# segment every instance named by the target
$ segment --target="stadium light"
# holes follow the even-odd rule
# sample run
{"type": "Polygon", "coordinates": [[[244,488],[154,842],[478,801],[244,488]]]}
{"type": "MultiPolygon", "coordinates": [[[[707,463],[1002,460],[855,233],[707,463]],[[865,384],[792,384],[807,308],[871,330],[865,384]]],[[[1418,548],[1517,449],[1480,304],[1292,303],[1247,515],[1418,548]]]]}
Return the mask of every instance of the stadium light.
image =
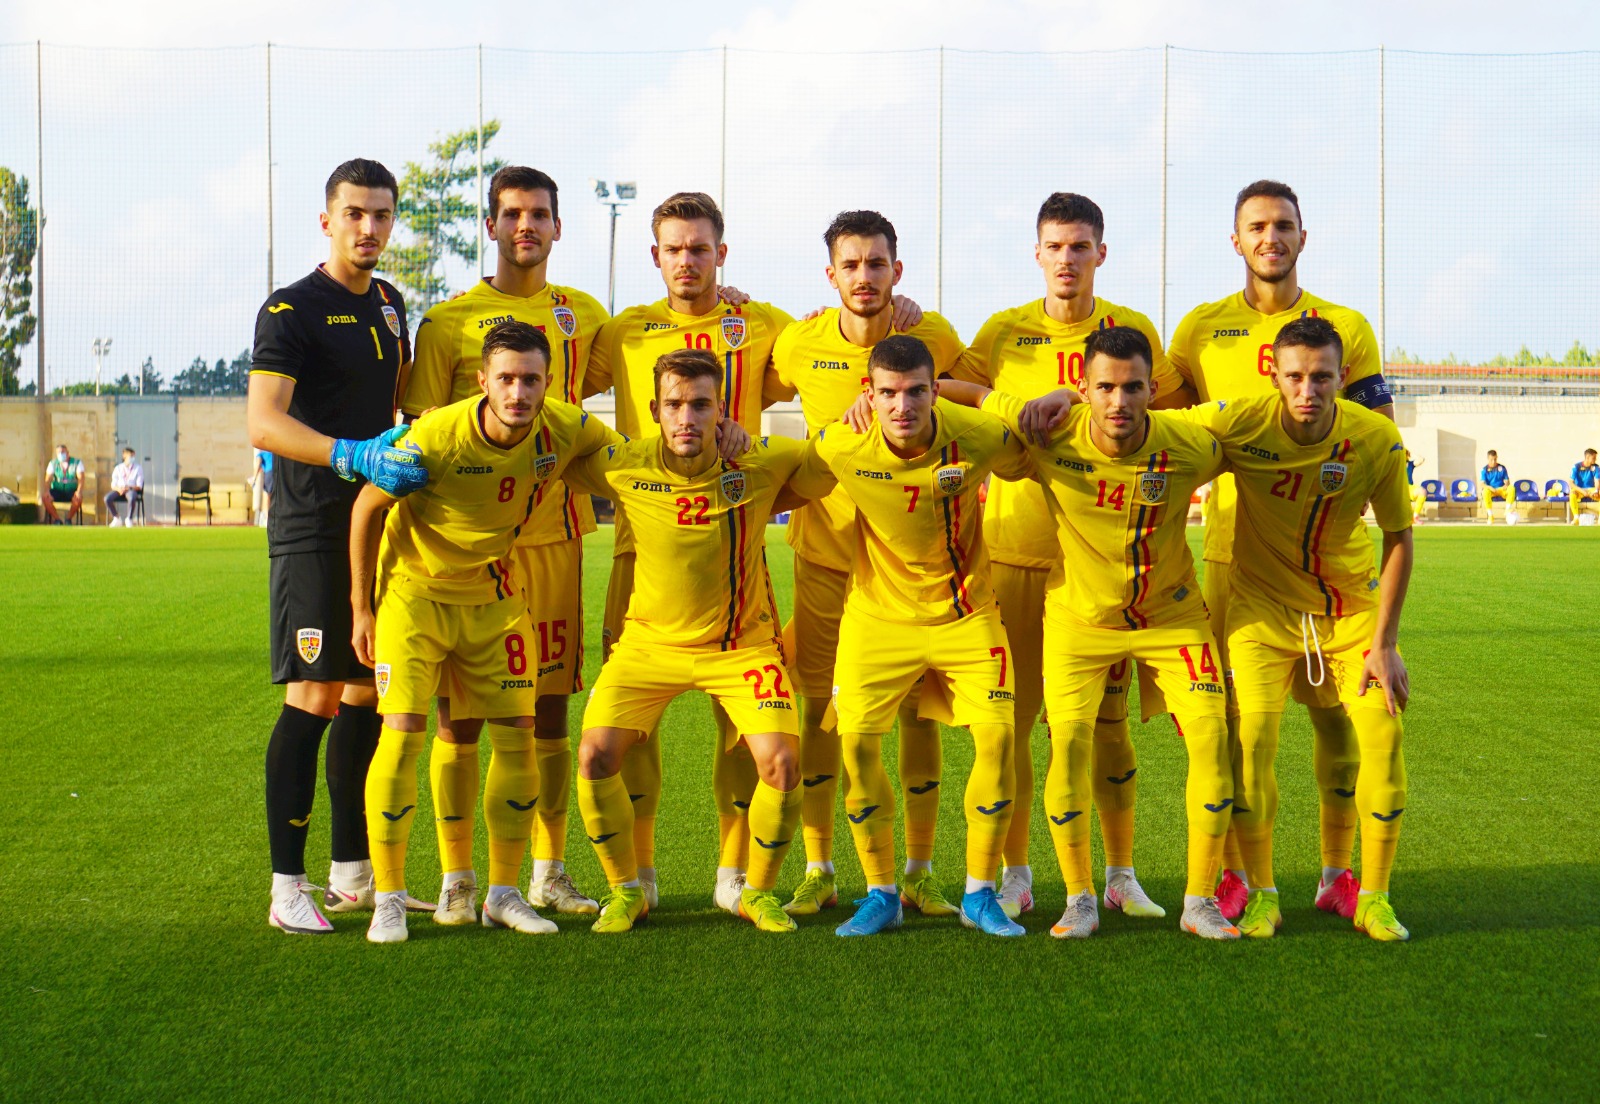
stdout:
{"type": "Polygon", "coordinates": [[[602,179],[591,178],[590,183],[598,202],[610,208],[610,253],[608,287],[608,313],[615,314],[615,252],[616,226],[619,208],[637,197],[637,186],[635,181],[617,181],[614,186],[615,193],[613,198],[612,185],[602,179]]]}
{"type": "Polygon", "coordinates": [[[112,345],[112,338],[95,338],[92,343],[92,352],[95,358],[96,366],[95,395],[99,396],[101,391],[102,369],[104,359],[108,355],[112,345]]]}

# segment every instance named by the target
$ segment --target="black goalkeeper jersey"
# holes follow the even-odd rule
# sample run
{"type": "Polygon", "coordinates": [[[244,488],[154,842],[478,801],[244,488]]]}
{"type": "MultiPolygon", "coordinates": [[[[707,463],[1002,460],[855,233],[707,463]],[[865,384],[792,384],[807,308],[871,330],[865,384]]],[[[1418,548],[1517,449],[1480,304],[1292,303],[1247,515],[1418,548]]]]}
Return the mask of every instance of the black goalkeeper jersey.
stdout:
{"type": "MultiPolygon", "coordinates": [[[[411,356],[403,299],[393,285],[375,278],[365,295],[354,294],[319,267],[308,276],[272,294],[257,315],[251,372],[282,376],[296,382],[288,414],[312,429],[335,438],[368,439],[394,426],[399,369],[411,356]]],[[[275,460],[275,485],[268,527],[269,555],[347,549],[351,509],[362,484],[343,480],[331,469],[278,456],[275,460]]]]}

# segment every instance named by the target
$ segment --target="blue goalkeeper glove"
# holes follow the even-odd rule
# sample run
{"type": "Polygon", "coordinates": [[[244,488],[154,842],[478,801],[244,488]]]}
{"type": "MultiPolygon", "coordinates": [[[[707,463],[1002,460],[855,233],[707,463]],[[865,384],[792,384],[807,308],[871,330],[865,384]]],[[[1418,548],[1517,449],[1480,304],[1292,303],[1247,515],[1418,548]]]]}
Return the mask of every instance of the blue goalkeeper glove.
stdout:
{"type": "Polygon", "coordinates": [[[359,475],[393,497],[401,497],[427,485],[430,473],[421,465],[418,449],[396,447],[396,443],[407,434],[409,426],[396,426],[375,438],[362,441],[347,439],[336,440],[330,458],[330,466],[342,479],[354,481],[359,475]]]}

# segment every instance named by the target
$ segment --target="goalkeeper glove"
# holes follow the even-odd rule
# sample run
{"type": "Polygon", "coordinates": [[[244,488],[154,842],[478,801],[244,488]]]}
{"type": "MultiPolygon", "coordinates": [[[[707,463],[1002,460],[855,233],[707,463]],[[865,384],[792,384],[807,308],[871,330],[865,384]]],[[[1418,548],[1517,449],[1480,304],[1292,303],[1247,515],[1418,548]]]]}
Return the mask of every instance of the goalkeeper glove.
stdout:
{"type": "Polygon", "coordinates": [[[413,448],[395,447],[410,427],[396,426],[373,439],[361,441],[348,439],[336,440],[330,456],[330,466],[342,479],[354,481],[359,475],[393,497],[401,497],[425,486],[430,475],[419,461],[418,451],[413,448]]]}

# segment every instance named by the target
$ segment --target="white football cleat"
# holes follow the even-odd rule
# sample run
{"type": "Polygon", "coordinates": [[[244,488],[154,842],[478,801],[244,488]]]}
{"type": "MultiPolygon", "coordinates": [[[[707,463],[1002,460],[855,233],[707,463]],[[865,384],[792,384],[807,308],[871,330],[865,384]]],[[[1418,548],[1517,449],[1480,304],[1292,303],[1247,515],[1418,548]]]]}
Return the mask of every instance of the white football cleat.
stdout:
{"type": "Polygon", "coordinates": [[[1165,918],[1166,910],[1149,898],[1131,871],[1126,873],[1119,873],[1108,879],[1104,893],[1104,905],[1109,910],[1120,910],[1127,916],[1135,918],[1165,918]]]}
{"type": "Polygon", "coordinates": [[[509,888],[504,893],[486,898],[482,912],[482,925],[489,928],[506,928],[526,934],[556,934],[559,930],[556,924],[540,915],[515,888],[509,888]]]}
{"type": "Polygon", "coordinates": [[[1239,939],[1241,934],[1238,927],[1224,916],[1215,897],[1200,898],[1192,904],[1186,901],[1180,922],[1182,929],[1206,939],[1227,941],[1239,939]]]}
{"type": "Polygon", "coordinates": [[[336,930],[318,909],[313,895],[322,892],[322,888],[305,882],[296,882],[280,891],[274,891],[269,912],[269,924],[289,934],[328,934],[336,930]]]}
{"type": "Polygon", "coordinates": [[[361,873],[353,878],[343,878],[335,876],[330,869],[327,888],[324,893],[323,906],[328,913],[340,913],[373,909],[374,903],[374,884],[372,867],[370,861],[361,863],[361,873]]]}
{"type": "Polygon", "coordinates": [[[404,894],[390,894],[377,895],[373,914],[366,937],[373,943],[398,943],[408,940],[407,913],[404,894]]]}
{"type": "Polygon", "coordinates": [[[598,902],[586,896],[579,891],[569,873],[552,869],[547,871],[543,878],[531,882],[526,902],[535,907],[551,909],[563,914],[596,914],[599,910],[598,902]]]}
{"type": "Polygon", "coordinates": [[[659,897],[658,884],[655,870],[650,868],[648,875],[642,867],[639,873],[640,887],[643,891],[646,904],[649,909],[655,909],[659,903],[659,897]]]}
{"type": "Polygon", "coordinates": [[[742,871],[727,879],[719,878],[715,886],[713,899],[717,907],[736,916],[740,915],[740,905],[742,892],[746,885],[746,874],[742,871]]]}
{"type": "Polygon", "coordinates": [[[1006,868],[1003,872],[999,891],[997,896],[1002,910],[1008,918],[1015,922],[1022,914],[1033,911],[1034,905],[1031,878],[1018,873],[1011,868],[1006,868]]]}
{"type": "Polygon", "coordinates": [[[444,925],[468,925],[478,922],[476,907],[477,885],[472,875],[463,875],[442,884],[439,902],[434,911],[434,922],[444,925]]]}
{"type": "Polygon", "coordinates": [[[1098,929],[1098,901],[1093,889],[1089,889],[1068,898],[1067,905],[1060,919],[1050,928],[1050,934],[1057,938],[1087,938],[1098,929]]]}

